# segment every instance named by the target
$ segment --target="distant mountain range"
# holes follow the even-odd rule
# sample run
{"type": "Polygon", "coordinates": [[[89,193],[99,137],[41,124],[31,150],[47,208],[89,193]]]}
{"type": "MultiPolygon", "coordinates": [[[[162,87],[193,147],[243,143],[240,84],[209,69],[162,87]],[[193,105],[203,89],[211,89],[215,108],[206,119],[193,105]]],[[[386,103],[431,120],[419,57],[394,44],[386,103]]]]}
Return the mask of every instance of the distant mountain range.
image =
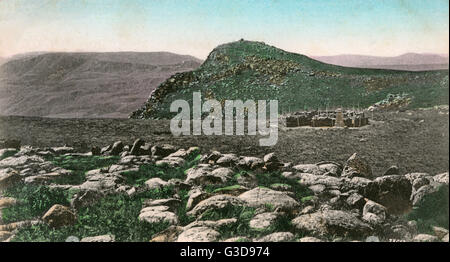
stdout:
{"type": "Polygon", "coordinates": [[[17,55],[9,59],[0,66],[0,115],[44,116],[49,117],[127,117],[129,113],[144,103],[153,89],[170,76],[178,72],[193,70],[199,66],[202,61],[192,56],[181,55],[165,52],[151,52],[145,53],[137,52],[95,53],[47,53],[39,52],[17,55]]]}
{"type": "Polygon", "coordinates": [[[330,64],[350,67],[371,68],[391,69],[400,70],[417,71],[430,70],[449,69],[449,55],[431,54],[427,54],[407,53],[402,55],[393,57],[366,56],[362,55],[347,55],[325,56],[312,56],[310,57],[322,62],[330,64]]]}

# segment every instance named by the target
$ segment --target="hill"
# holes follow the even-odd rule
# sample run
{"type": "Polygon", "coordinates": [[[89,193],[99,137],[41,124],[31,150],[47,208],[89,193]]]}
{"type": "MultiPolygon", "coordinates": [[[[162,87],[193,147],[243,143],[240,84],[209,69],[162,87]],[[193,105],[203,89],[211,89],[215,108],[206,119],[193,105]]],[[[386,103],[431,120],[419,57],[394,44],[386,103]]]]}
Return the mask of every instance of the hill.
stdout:
{"type": "Polygon", "coordinates": [[[42,116],[51,117],[115,117],[122,118],[127,117],[132,110],[142,105],[148,97],[149,92],[174,73],[196,69],[202,62],[194,57],[164,52],[151,52],[147,53],[133,52],[101,53],[44,53],[40,52],[15,56],[0,66],[0,115],[42,116]]]}
{"type": "Polygon", "coordinates": [[[174,115],[169,110],[171,102],[177,99],[183,99],[192,103],[192,91],[202,91],[202,98],[209,97],[221,101],[229,99],[241,99],[264,100],[275,99],[279,100],[279,111],[284,112],[310,108],[320,108],[341,106],[346,107],[359,106],[366,107],[385,98],[389,93],[396,94],[406,93],[412,97],[411,108],[432,106],[439,104],[448,104],[448,70],[416,72],[374,69],[351,68],[327,64],[315,60],[300,54],[290,53],[263,43],[242,40],[217,46],[209,55],[205,62],[196,70],[176,74],[169,78],[153,91],[149,99],[142,107],[131,114],[130,118],[170,118],[174,115]]]}
{"type": "Polygon", "coordinates": [[[449,66],[448,55],[428,54],[407,53],[402,55],[393,57],[363,56],[365,55],[348,55],[326,56],[312,56],[310,57],[322,62],[336,65],[352,67],[371,68],[390,69],[414,71],[448,69],[449,66]]]}

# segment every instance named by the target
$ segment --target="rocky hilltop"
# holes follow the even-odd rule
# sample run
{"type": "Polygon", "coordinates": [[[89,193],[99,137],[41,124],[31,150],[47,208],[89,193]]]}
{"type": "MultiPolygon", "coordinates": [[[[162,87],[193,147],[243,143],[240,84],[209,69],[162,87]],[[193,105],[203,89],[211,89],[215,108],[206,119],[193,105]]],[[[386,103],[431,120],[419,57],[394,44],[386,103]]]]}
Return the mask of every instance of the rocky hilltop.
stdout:
{"type": "Polygon", "coordinates": [[[376,177],[364,157],[355,152],[343,163],[328,161],[316,163],[285,163],[272,152],[261,158],[214,151],[202,155],[198,147],[182,149],[166,144],[150,144],[139,138],[133,144],[128,145],[118,141],[102,148],[94,146],[89,153],[80,153],[69,147],[37,148],[20,145],[20,141],[3,141],[0,153],[0,239],[4,241],[67,241],[97,242],[102,241],[179,241],[183,242],[202,241],[288,241],[311,242],[334,241],[412,241],[423,242],[448,241],[448,172],[439,174],[415,173],[402,174],[395,165],[387,169],[382,176],[376,177]]]}
{"type": "Polygon", "coordinates": [[[448,104],[448,70],[415,72],[373,69],[349,68],[322,63],[300,54],[290,53],[263,43],[242,40],[217,46],[209,55],[205,62],[196,70],[173,75],[155,89],[146,103],[142,107],[131,114],[131,118],[170,118],[174,115],[169,112],[171,102],[177,99],[183,99],[192,103],[192,92],[200,90],[204,99],[213,98],[219,101],[241,99],[264,100],[277,99],[279,103],[279,111],[284,113],[311,108],[342,107],[349,108],[358,106],[367,107],[383,99],[389,94],[408,93],[412,98],[409,108],[426,107],[443,104],[448,104]]]}
{"type": "Polygon", "coordinates": [[[151,91],[168,77],[174,73],[192,70],[198,67],[202,61],[193,57],[163,52],[138,53],[134,52],[120,52],[116,53],[34,53],[15,56],[0,66],[0,115],[40,116],[51,117],[82,118],[95,118],[102,117],[126,118],[132,110],[144,103],[151,91]]]}

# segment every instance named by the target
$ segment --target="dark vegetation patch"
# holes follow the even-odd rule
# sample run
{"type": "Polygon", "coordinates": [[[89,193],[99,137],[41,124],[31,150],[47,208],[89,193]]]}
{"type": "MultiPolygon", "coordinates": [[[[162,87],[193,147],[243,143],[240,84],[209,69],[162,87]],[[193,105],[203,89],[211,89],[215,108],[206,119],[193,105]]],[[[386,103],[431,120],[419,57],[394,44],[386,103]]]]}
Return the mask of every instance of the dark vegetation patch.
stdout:
{"type": "Polygon", "coordinates": [[[423,199],[414,210],[405,217],[409,220],[413,220],[417,221],[418,231],[421,233],[434,234],[431,226],[436,226],[443,227],[447,229],[449,228],[449,190],[448,186],[440,186],[437,191],[426,196],[423,199]]]}

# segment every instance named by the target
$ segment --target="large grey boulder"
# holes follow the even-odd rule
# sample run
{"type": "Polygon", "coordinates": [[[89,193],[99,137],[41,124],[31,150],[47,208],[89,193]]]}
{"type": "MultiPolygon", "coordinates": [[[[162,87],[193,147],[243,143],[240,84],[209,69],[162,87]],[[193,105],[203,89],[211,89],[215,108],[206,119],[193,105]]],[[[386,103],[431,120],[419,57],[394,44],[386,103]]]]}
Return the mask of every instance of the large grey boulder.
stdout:
{"type": "Polygon", "coordinates": [[[271,234],[270,234],[254,240],[254,242],[286,242],[291,241],[294,239],[294,235],[290,232],[276,232],[271,234]]]}
{"type": "Polygon", "coordinates": [[[176,241],[179,242],[213,242],[218,240],[220,236],[220,233],[208,227],[192,227],[182,232],[178,237],[176,241]]]}
{"type": "Polygon", "coordinates": [[[245,202],[248,206],[255,207],[265,207],[269,205],[274,207],[275,209],[279,208],[280,210],[290,212],[295,211],[299,211],[300,204],[286,193],[266,188],[257,187],[244,193],[239,195],[239,199],[245,202]]]}
{"type": "Polygon", "coordinates": [[[355,153],[347,160],[342,173],[342,176],[351,178],[356,176],[363,177],[370,179],[374,178],[373,177],[372,170],[370,166],[367,161],[362,157],[356,153],[355,153]]]}
{"type": "Polygon", "coordinates": [[[194,207],[191,211],[187,212],[187,215],[191,215],[197,217],[198,217],[208,210],[214,210],[216,211],[221,210],[232,207],[233,206],[244,206],[246,203],[242,200],[236,197],[228,195],[217,195],[212,197],[211,197],[200,202],[194,207]]]}
{"type": "Polygon", "coordinates": [[[296,229],[309,235],[318,237],[333,236],[360,238],[370,235],[373,229],[370,225],[362,221],[354,214],[349,212],[337,210],[324,210],[309,214],[302,215],[292,220],[292,223],[296,229]]]}
{"type": "Polygon", "coordinates": [[[144,208],[140,211],[139,220],[144,221],[151,224],[160,223],[168,223],[172,225],[178,224],[178,218],[176,214],[172,212],[171,213],[170,207],[166,206],[149,206],[151,207],[146,207],[144,208]]]}
{"type": "Polygon", "coordinates": [[[404,176],[393,175],[391,176],[387,176],[379,177],[367,185],[364,189],[364,196],[369,199],[378,203],[386,207],[389,214],[403,214],[407,212],[412,208],[410,199],[412,191],[412,186],[409,179],[404,176]]]}

